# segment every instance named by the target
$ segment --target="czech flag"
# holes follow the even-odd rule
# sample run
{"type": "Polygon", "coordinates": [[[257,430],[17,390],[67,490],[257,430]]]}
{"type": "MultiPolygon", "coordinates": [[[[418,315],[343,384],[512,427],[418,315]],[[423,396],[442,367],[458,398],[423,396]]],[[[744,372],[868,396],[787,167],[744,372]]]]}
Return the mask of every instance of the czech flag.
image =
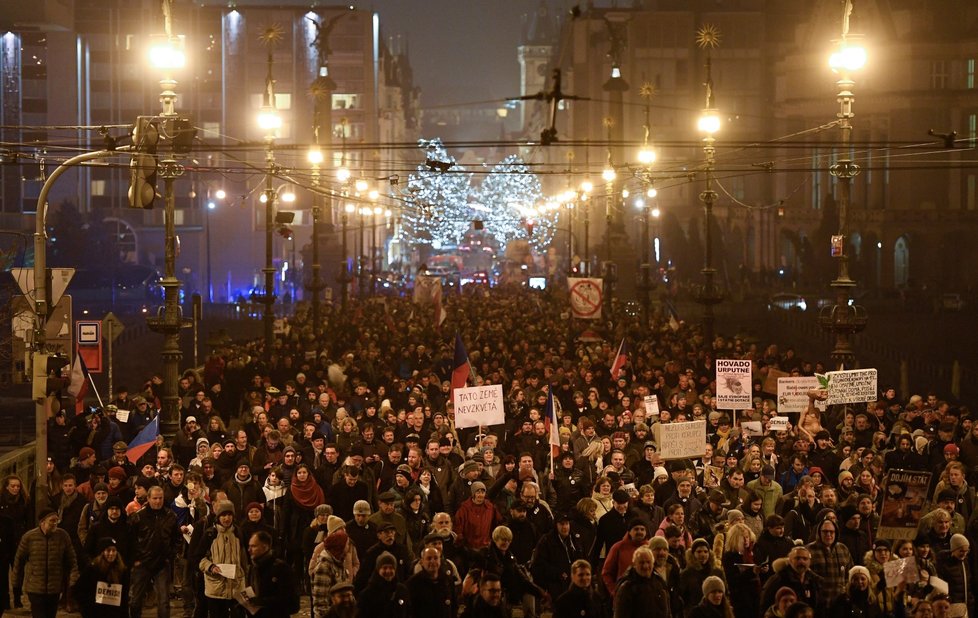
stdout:
{"type": "Polygon", "coordinates": [[[548,385],[548,395],[546,404],[544,421],[549,438],[549,443],[551,446],[551,460],[555,457],[560,454],[559,422],[557,416],[557,408],[555,405],[552,390],[552,386],[548,385]]]}
{"type": "Polygon", "coordinates": [[[613,360],[611,367],[611,376],[613,380],[617,381],[621,370],[628,361],[628,354],[629,352],[628,345],[624,337],[613,360]]]}
{"type": "Polygon", "coordinates": [[[84,409],[84,401],[89,389],[89,373],[82,357],[77,353],[70,374],[70,380],[67,389],[68,394],[75,397],[75,407],[76,415],[81,413],[84,409]]]}
{"type": "Polygon", "coordinates": [[[470,374],[470,368],[469,359],[460,336],[460,334],[456,333],[453,368],[451,380],[451,386],[453,390],[459,388],[463,388],[467,385],[467,380],[470,374]]]}
{"type": "Polygon", "coordinates": [[[127,453],[127,457],[131,463],[135,464],[143,455],[153,447],[160,432],[159,421],[159,414],[154,419],[147,424],[134,438],[128,445],[127,453]]]}

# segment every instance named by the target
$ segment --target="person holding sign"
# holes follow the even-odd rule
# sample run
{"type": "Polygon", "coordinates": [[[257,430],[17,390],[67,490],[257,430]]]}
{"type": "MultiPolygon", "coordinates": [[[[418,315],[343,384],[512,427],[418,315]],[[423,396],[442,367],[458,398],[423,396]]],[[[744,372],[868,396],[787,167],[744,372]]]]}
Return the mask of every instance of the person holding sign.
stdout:
{"type": "Polygon", "coordinates": [[[126,618],[129,614],[129,587],[130,573],[119,552],[116,540],[110,536],[100,539],[96,547],[97,553],[88,568],[83,571],[76,584],[73,592],[78,603],[82,618],[126,618]]]}
{"type": "Polygon", "coordinates": [[[234,522],[235,517],[233,505],[230,501],[219,501],[215,509],[217,519],[215,524],[205,532],[203,543],[207,553],[199,560],[198,567],[204,575],[204,590],[209,618],[227,618],[236,603],[234,595],[244,584],[245,562],[237,527],[234,522]]]}

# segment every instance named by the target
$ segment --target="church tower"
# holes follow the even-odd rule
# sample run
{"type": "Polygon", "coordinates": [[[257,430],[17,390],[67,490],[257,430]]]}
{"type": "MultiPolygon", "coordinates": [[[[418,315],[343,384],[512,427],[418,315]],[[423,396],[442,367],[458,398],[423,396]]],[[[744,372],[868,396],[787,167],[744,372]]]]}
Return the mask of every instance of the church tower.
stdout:
{"type": "MultiPolygon", "coordinates": [[[[540,0],[534,14],[524,16],[524,24],[521,44],[518,48],[518,60],[521,68],[520,91],[521,96],[536,94],[548,88],[548,66],[550,62],[557,31],[555,20],[546,0],[540,0]]],[[[525,133],[529,129],[534,112],[545,109],[535,101],[521,101],[519,110],[520,130],[525,133]]]]}

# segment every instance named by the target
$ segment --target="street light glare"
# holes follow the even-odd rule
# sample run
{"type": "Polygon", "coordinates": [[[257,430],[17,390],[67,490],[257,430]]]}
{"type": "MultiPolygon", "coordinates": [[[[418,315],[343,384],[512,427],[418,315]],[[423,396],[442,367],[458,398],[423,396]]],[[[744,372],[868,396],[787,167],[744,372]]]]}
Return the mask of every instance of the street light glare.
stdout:
{"type": "Polygon", "coordinates": [[[379,197],[379,191],[375,189],[373,189],[369,191],[368,196],[370,200],[375,201],[380,198],[379,197]]]}
{"type": "Polygon", "coordinates": [[[307,159],[309,163],[314,165],[318,165],[322,164],[324,160],[324,156],[321,149],[315,146],[308,151],[307,155],[307,159]]]}
{"type": "Polygon", "coordinates": [[[838,50],[831,54],[829,60],[829,65],[832,70],[836,72],[848,72],[857,71],[863,68],[867,61],[867,50],[862,46],[857,44],[853,44],[843,41],[840,45],[838,50]]]}
{"type": "Polygon", "coordinates": [[[661,214],[661,213],[660,209],[656,207],[652,209],[651,213],[654,219],[655,218],[659,218],[661,214]]]}
{"type": "Polygon", "coordinates": [[[716,111],[716,110],[709,109],[704,111],[698,120],[698,128],[700,132],[710,136],[720,130],[720,119],[716,111]]]}
{"type": "Polygon", "coordinates": [[[593,191],[593,183],[589,180],[584,180],[581,185],[581,190],[585,193],[589,193],[593,191]]]}
{"type": "Polygon", "coordinates": [[[640,197],[635,199],[634,204],[637,209],[641,210],[645,208],[646,204],[644,199],[640,197]]]}
{"type": "Polygon", "coordinates": [[[606,182],[611,182],[615,180],[616,174],[615,170],[611,167],[606,167],[602,172],[602,179],[606,182]]]}
{"type": "Polygon", "coordinates": [[[149,58],[152,65],[159,69],[178,69],[184,67],[186,63],[186,54],[171,41],[164,41],[151,46],[149,52],[149,58]]]}
{"type": "Polygon", "coordinates": [[[355,185],[356,191],[363,192],[367,190],[368,186],[368,182],[364,179],[357,179],[355,185]]]}
{"type": "Polygon", "coordinates": [[[646,196],[649,198],[655,198],[657,195],[657,190],[653,187],[649,187],[646,192],[646,196]]]}
{"type": "Polygon", "coordinates": [[[218,200],[222,200],[226,198],[226,194],[225,190],[221,189],[218,189],[215,194],[215,196],[218,200]]]}
{"type": "Polygon", "coordinates": [[[272,108],[265,108],[258,114],[258,124],[260,128],[266,131],[272,131],[281,128],[282,124],[282,120],[277,111],[272,108]]]}
{"type": "Polygon", "coordinates": [[[354,213],[356,209],[353,203],[347,203],[344,208],[345,212],[350,213],[354,213]]]}
{"type": "Polygon", "coordinates": [[[216,203],[213,201],[209,201],[207,205],[207,206],[209,210],[213,210],[216,209],[216,203]]]}
{"type": "Polygon", "coordinates": [[[292,203],[296,201],[296,194],[291,190],[287,190],[281,194],[281,200],[286,203],[292,203]]]}
{"type": "Polygon", "coordinates": [[[646,146],[639,150],[638,155],[638,159],[641,164],[646,166],[651,165],[655,162],[656,158],[656,154],[654,150],[646,146]]]}
{"type": "Polygon", "coordinates": [[[350,171],[346,167],[342,167],[336,170],[336,177],[338,181],[344,183],[348,181],[351,175],[350,171]]]}

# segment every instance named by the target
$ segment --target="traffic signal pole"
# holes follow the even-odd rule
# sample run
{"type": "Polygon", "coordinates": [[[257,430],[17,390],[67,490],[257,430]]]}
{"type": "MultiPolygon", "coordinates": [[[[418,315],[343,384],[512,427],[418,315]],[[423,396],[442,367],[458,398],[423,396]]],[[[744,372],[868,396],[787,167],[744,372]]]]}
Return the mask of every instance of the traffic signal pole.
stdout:
{"type": "MultiPolygon", "coordinates": [[[[38,196],[35,213],[34,256],[34,328],[31,361],[31,375],[37,375],[34,366],[45,352],[46,345],[45,326],[47,317],[50,311],[48,293],[50,287],[46,263],[46,246],[47,238],[46,229],[47,197],[56,180],[69,169],[88,161],[112,157],[122,152],[130,151],[130,147],[121,147],[115,150],[103,150],[83,153],[69,159],[58,166],[45,181],[38,196]]],[[[46,483],[46,463],[48,455],[47,440],[47,394],[35,399],[35,428],[36,432],[35,453],[35,477],[39,483],[46,483]]]]}

